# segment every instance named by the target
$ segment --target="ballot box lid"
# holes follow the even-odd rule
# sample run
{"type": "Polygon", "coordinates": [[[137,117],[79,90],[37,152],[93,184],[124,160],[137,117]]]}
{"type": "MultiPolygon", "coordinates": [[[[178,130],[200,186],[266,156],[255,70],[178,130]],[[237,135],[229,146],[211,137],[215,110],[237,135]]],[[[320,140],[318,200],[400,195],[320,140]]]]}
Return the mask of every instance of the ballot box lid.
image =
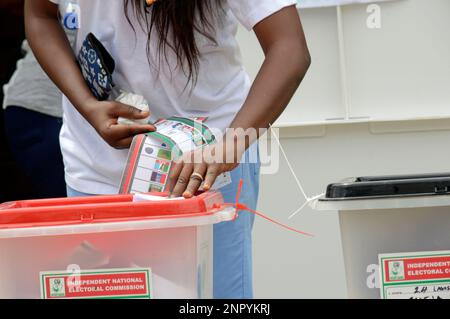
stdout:
{"type": "Polygon", "coordinates": [[[417,208],[422,207],[450,207],[450,173],[440,173],[438,174],[400,175],[378,176],[367,176],[347,179],[339,183],[335,183],[328,185],[326,193],[315,199],[310,204],[311,208],[318,211],[359,211],[389,209],[417,208]]]}
{"type": "Polygon", "coordinates": [[[438,173],[435,174],[399,175],[377,176],[366,176],[347,179],[341,182],[328,185],[325,197],[321,200],[342,200],[365,199],[399,197],[420,196],[431,196],[446,195],[450,194],[450,173],[438,173]]]}
{"type": "Polygon", "coordinates": [[[131,221],[154,220],[168,220],[181,219],[185,220],[194,217],[214,215],[218,211],[223,210],[223,198],[220,192],[204,192],[190,199],[170,200],[165,193],[152,193],[153,200],[149,201],[142,198],[142,194],[132,195],[114,195],[70,198],[66,198],[20,201],[0,204],[0,231],[6,229],[18,229],[38,227],[51,227],[68,225],[110,223],[122,223],[131,221]],[[136,201],[137,195],[141,198],[136,201]]]}

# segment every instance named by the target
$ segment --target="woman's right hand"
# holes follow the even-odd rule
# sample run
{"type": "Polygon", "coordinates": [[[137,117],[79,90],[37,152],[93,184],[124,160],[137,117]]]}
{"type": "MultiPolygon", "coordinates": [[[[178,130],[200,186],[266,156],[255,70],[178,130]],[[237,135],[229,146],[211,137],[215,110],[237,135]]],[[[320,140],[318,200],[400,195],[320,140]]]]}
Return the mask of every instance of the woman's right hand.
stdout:
{"type": "Polygon", "coordinates": [[[149,112],[144,112],[134,107],[115,101],[98,101],[93,99],[87,102],[82,108],[84,114],[83,115],[86,119],[94,128],[101,137],[111,146],[118,149],[129,148],[133,138],[136,135],[154,131],[156,130],[155,126],[150,124],[143,125],[139,124],[128,125],[118,124],[118,118],[121,117],[133,120],[143,119],[149,116],[149,112]]]}
{"type": "MultiPolygon", "coordinates": [[[[156,130],[153,125],[118,125],[118,117],[133,119],[142,119],[149,116],[148,112],[143,112],[133,107],[114,101],[97,101],[92,94],[85,81],[76,62],[76,58],[58,19],[58,5],[47,0],[25,0],[25,22],[27,38],[34,53],[43,68],[52,80],[81,114],[95,129],[102,138],[111,146],[115,148],[128,148],[131,144],[134,135],[156,130]]],[[[0,0],[2,4],[4,0],[0,0]]]]}

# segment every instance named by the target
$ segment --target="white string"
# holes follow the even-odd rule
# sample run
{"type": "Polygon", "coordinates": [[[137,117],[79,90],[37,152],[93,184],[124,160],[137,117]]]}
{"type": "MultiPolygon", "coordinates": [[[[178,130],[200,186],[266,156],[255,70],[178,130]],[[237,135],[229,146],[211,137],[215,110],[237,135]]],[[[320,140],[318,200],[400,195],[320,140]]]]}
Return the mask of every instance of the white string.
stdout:
{"type": "Polygon", "coordinates": [[[291,219],[303,210],[306,205],[316,200],[324,195],[325,194],[322,194],[315,196],[311,198],[307,198],[307,199],[303,205],[288,217],[288,219],[291,219]]]}
{"type": "Polygon", "coordinates": [[[282,146],[278,137],[274,130],[273,131],[272,125],[270,125],[271,133],[275,138],[282,153],[287,163],[288,167],[293,175],[297,184],[305,199],[308,199],[308,196],[307,196],[301,183],[297,177],[289,160],[288,159],[283,147],[282,146]]]}
{"type": "Polygon", "coordinates": [[[270,124],[269,123],[269,127],[271,131],[271,133],[275,138],[276,141],[287,164],[289,169],[294,177],[295,181],[296,181],[297,185],[306,201],[302,204],[303,205],[291,214],[289,215],[288,219],[291,219],[300,212],[311,202],[319,198],[325,194],[321,194],[313,197],[312,198],[308,197],[304,189],[302,184],[298,178],[282,146],[278,136],[277,135],[270,124]]]}

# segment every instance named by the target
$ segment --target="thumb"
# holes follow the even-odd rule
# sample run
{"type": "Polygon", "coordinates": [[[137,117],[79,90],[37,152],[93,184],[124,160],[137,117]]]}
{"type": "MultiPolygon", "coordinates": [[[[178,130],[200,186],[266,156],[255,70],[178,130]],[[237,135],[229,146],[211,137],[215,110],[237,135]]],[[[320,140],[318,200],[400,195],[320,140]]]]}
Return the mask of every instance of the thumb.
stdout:
{"type": "Polygon", "coordinates": [[[124,104],[116,101],[113,110],[114,116],[121,117],[129,119],[143,119],[151,115],[149,111],[142,111],[130,105],[124,104]]]}

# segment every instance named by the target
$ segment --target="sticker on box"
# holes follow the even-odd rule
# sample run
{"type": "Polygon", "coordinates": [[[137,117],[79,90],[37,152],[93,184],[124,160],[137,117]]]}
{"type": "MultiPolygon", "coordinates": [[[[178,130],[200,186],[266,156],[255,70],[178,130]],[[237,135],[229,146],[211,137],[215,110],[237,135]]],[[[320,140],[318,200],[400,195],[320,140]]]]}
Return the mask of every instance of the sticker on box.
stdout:
{"type": "Polygon", "coordinates": [[[435,251],[433,252],[418,252],[410,253],[380,254],[379,256],[381,291],[381,299],[450,299],[450,251],[435,251]]]}
{"type": "Polygon", "coordinates": [[[126,269],[110,269],[82,270],[78,272],[62,271],[48,271],[40,272],[41,295],[42,299],[83,299],[112,298],[116,299],[125,298],[152,299],[151,268],[128,268],[126,269]]]}

